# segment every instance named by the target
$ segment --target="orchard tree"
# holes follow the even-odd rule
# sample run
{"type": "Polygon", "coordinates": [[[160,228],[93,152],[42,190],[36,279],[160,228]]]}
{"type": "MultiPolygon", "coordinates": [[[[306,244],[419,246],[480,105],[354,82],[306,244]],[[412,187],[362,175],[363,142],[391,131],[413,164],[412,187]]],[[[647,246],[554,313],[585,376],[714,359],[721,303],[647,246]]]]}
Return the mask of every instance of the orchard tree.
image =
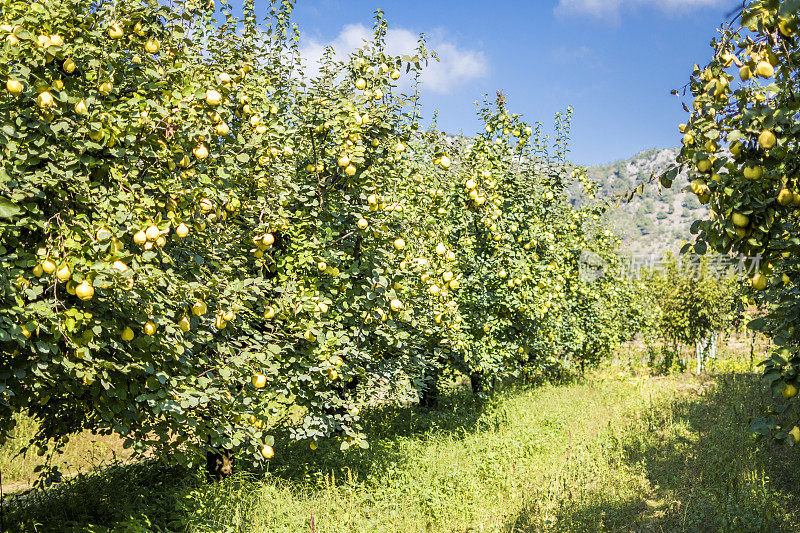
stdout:
{"type": "MultiPolygon", "coordinates": [[[[787,399],[772,414],[753,423],[753,428],[759,435],[771,435],[792,443],[800,441],[797,401],[800,336],[797,319],[800,303],[797,297],[800,267],[796,259],[800,246],[798,227],[800,152],[798,148],[798,102],[800,51],[798,16],[800,4],[797,0],[759,0],[750,2],[727,24],[720,29],[719,37],[712,42],[714,56],[706,67],[696,66],[688,86],[693,98],[689,120],[679,128],[684,135],[679,163],[689,169],[691,190],[709,207],[709,219],[695,222],[692,230],[698,235],[692,249],[701,254],[710,249],[722,254],[738,254],[746,258],[752,272],[751,289],[757,301],[769,310],[767,316],[751,322],[750,327],[767,335],[774,341],[776,349],[764,363],[764,376],[774,394],[787,399]]],[[[670,186],[680,170],[674,167],[662,177],[662,184],[670,186]]]]}
{"type": "Polygon", "coordinates": [[[661,311],[658,325],[665,344],[672,343],[674,353],[678,344],[694,345],[698,373],[703,371],[706,352],[714,354],[718,333],[730,328],[737,313],[737,277],[733,265],[724,261],[718,261],[720,268],[712,268],[711,255],[699,256],[689,254],[676,258],[668,255],[665,261],[664,270],[653,275],[649,281],[655,293],[655,303],[661,311]]]}

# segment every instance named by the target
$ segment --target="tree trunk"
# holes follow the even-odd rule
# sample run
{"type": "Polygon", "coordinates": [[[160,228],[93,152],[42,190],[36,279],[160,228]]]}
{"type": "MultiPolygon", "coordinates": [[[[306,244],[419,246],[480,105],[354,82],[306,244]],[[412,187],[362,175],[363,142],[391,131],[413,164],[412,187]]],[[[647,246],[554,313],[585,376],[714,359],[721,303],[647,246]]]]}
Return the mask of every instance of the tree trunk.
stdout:
{"type": "Polygon", "coordinates": [[[438,407],[439,393],[439,379],[437,374],[426,374],[423,375],[423,385],[419,395],[419,403],[421,407],[432,409],[438,407]]]}
{"type": "Polygon", "coordinates": [[[478,372],[470,374],[470,382],[473,396],[477,396],[482,390],[483,386],[483,382],[482,375],[478,372]]]}
{"type": "Polygon", "coordinates": [[[207,450],[207,464],[206,471],[209,481],[215,481],[219,482],[233,473],[234,456],[231,450],[223,450],[220,452],[213,450],[207,450]]]}
{"type": "Polygon", "coordinates": [[[711,336],[710,354],[710,358],[714,361],[716,361],[717,352],[718,336],[718,332],[713,332],[711,336]]]}

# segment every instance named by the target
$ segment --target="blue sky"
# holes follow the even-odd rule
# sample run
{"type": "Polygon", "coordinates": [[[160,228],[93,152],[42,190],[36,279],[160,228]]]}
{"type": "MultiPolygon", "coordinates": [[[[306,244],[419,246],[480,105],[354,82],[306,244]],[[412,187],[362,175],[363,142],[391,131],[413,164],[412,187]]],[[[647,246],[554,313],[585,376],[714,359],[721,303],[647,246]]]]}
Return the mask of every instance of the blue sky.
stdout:
{"type": "MultiPolygon", "coordinates": [[[[678,98],[669,93],[685,85],[694,63],[704,64],[712,54],[709,44],[727,13],[742,3],[733,0],[445,0],[298,0],[294,15],[303,35],[303,47],[311,58],[327,43],[340,49],[353,48],[372,26],[374,9],[383,9],[390,25],[389,41],[403,48],[421,32],[429,36],[429,44],[440,52],[443,61],[431,69],[426,81],[424,104],[428,118],[438,109],[440,128],[448,132],[477,133],[479,126],[475,113],[475,101],[502,88],[513,111],[524,114],[527,120],[551,124],[554,114],[570,105],[574,106],[571,159],[582,164],[599,164],[629,157],[644,149],[679,145],[678,124],[687,118],[678,98]]],[[[255,0],[259,10],[265,13],[267,0],[255,0]]]]}

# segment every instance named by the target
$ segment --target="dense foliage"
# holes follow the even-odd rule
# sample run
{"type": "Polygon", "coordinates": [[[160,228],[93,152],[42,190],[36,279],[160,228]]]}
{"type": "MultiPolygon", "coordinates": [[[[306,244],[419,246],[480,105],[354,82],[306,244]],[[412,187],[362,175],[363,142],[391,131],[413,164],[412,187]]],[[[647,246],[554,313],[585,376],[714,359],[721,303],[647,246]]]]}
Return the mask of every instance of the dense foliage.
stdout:
{"type": "MultiPolygon", "coordinates": [[[[694,98],[689,121],[680,128],[684,135],[680,163],[690,167],[691,188],[701,202],[709,204],[709,219],[695,222],[694,229],[698,236],[693,249],[702,254],[709,248],[723,254],[738,254],[745,258],[752,275],[751,283],[757,302],[768,309],[768,316],[751,321],[750,327],[771,337],[777,347],[764,363],[765,376],[775,395],[782,395],[788,402],[778,405],[772,414],[753,423],[756,433],[799,442],[797,391],[800,368],[800,334],[797,318],[800,307],[798,296],[800,264],[797,260],[800,243],[798,224],[800,153],[798,143],[800,102],[797,97],[799,87],[800,41],[798,27],[798,0],[756,0],[748,3],[733,21],[721,28],[719,38],[712,43],[716,54],[707,66],[695,68],[689,87],[694,98]]],[[[662,177],[662,183],[669,186],[679,171],[676,167],[662,177]]]]}
{"type": "Polygon", "coordinates": [[[29,2],[2,0],[0,71],[7,84],[0,108],[0,443],[22,412],[42,422],[36,440],[41,454],[58,447],[70,433],[86,428],[123,435],[138,451],[153,449],[181,464],[192,464],[207,450],[235,450],[254,461],[272,458],[275,427],[290,428],[289,437],[310,443],[336,436],[343,446],[365,446],[358,410],[377,396],[405,387],[425,396],[441,378],[460,372],[471,376],[477,393],[491,392],[490,379],[584,368],[608,354],[624,328],[625,286],[611,277],[581,278],[581,251],[590,250],[613,266],[617,238],[599,226],[600,207],[572,208],[563,189],[576,180],[593,192],[582,171],[567,163],[568,115],[557,118],[557,145],[548,148],[540,129],[508,111],[502,97],[478,111],[486,130],[473,138],[453,139],[419,125],[419,76],[430,56],[422,39],[413,55],[393,57],[385,49],[386,22],[378,12],[373,41],[344,59],[328,51],[315,76],[305,75],[289,0],[274,4],[264,25],[256,22],[252,1],[245,3],[243,20],[235,19],[226,3],[184,1],[167,8],[156,0],[54,0],[29,2]]]}

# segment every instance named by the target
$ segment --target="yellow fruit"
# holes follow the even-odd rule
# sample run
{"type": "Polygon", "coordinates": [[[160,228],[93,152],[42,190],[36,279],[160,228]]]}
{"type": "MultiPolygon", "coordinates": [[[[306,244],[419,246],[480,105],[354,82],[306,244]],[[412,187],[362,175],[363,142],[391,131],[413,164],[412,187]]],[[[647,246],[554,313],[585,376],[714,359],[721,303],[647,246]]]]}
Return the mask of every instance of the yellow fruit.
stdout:
{"type": "Polygon", "coordinates": [[[76,69],[76,64],[70,57],[63,62],[62,66],[64,71],[68,74],[69,74],[73,73],[76,69]]]}
{"type": "Polygon", "coordinates": [[[193,150],[193,154],[197,159],[202,160],[206,159],[209,154],[208,150],[204,144],[200,142],[193,150]]]}
{"type": "Polygon", "coordinates": [[[397,299],[392,299],[390,303],[390,309],[393,311],[397,312],[403,309],[403,305],[401,301],[397,299]]]}
{"type": "Polygon", "coordinates": [[[394,69],[391,73],[390,75],[391,79],[396,80],[400,78],[401,73],[398,69],[394,69]]]}
{"type": "Polygon", "coordinates": [[[745,166],[744,171],[744,177],[748,179],[752,179],[756,180],[762,178],[764,173],[763,167],[759,165],[754,166],[745,166]]]}
{"type": "Polygon", "coordinates": [[[780,205],[785,206],[792,204],[793,200],[793,192],[786,188],[782,188],[777,196],[777,200],[780,205]]]}
{"type": "Polygon", "coordinates": [[[44,91],[38,95],[37,100],[37,106],[42,109],[46,109],[51,107],[55,105],[55,101],[52,95],[49,91],[44,91]]]}
{"type": "Polygon", "coordinates": [[[270,319],[274,317],[275,315],[275,311],[273,307],[272,306],[268,306],[265,311],[264,316],[265,319],[270,319]]]}
{"type": "Polygon", "coordinates": [[[81,100],[75,104],[74,109],[76,114],[80,115],[84,115],[88,113],[88,108],[86,102],[83,100],[81,100]]]}
{"type": "Polygon", "coordinates": [[[800,427],[796,426],[794,426],[792,430],[788,433],[794,438],[794,443],[797,444],[800,440],[800,427]]]}
{"type": "Polygon", "coordinates": [[[733,224],[737,227],[743,228],[749,226],[749,217],[746,215],[738,213],[733,213],[732,220],[733,224]]]}
{"type": "Polygon", "coordinates": [[[756,273],[751,280],[751,286],[756,290],[764,290],[767,286],[767,277],[760,273],[756,273]]]}
{"type": "Polygon", "coordinates": [[[366,219],[362,218],[357,221],[357,226],[358,228],[363,230],[367,228],[368,226],[368,222],[366,219]]]}
{"type": "Polygon", "coordinates": [[[145,233],[146,239],[150,241],[155,241],[160,235],[160,231],[158,227],[154,225],[150,225],[152,226],[148,227],[145,233]]]}
{"type": "Polygon", "coordinates": [[[201,301],[196,301],[192,306],[192,313],[196,316],[200,316],[204,315],[207,311],[207,307],[205,303],[201,301]]]}
{"type": "Polygon", "coordinates": [[[156,331],[156,326],[152,321],[148,321],[145,325],[143,329],[143,330],[146,335],[153,336],[156,331]]]}
{"type": "Polygon", "coordinates": [[[202,211],[206,213],[211,211],[212,210],[214,206],[213,202],[209,199],[208,198],[204,198],[200,201],[200,205],[201,211],[202,211]]]}
{"type": "Polygon", "coordinates": [[[460,287],[460,283],[458,279],[455,279],[451,281],[450,280],[449,285],[452,290],[456,290],[460,287]]]}
{"type": "Polygon", "coordinates": [[[32,272],[37,278],[42,276],[44,272],[41,264],[38,264],[33,267],[32,272]]]}
{"type": "Polygon", "coordinates": [[[763,149],[768,150],[776,146],[777,141],[776,136],[772,132],[768,130],[764,130],[760,135],[758,140],[760,145],[763,149]]]}
{"type": "Polygon", "coordinates": [[[757,63],[756,71],[758,75],[764,78],[771,78],[774,74],[774,67],[767,61],[761,61],[757,63]]]}
{"type": "Polygon", "coordinates": [[[781,393],[785,400],[791,398],[797,395],[798,391],[797,387],[790,383],[786,383],[781,393]]]}
{"type": "Polygon", "coordinates": [[[75,293],[81,300],[86,301],[91,300],[94,294],[94,288],[88,280],[83,280],[75,289],[75,293]]]}
{"type": "Polygon", "coordinates": [[[275,456],[274,455],[274,451],[273,447],[265,444],[261,448],[260,452],[262,456],[266,459],[270,459],[275,456]]]}
{"type": "Polygon", "coordinates": [[[262,238],[262,242],[265,246],[269,247],[273,245],[275,241],[275,240],[274,236],[270,233],[266,233],[262,238]]]}
{"type": "Polygon", "coordinates": [[[134,337],[134,331],[129,327],[125,327],[121,334],[121,339],[124,341],[131,341],[134,337]]]}
{"type": "Polygon", "coordinates": [[[794,21],[785,19],[781,19],[778,24],[778,28],[781,34],[787,37],[791,37],[795,30],[794,21]]]}
{"type": "Polygon", "coordinates": [[[351,164],[346,166],[344,170],[346,175],[350,177],[354,176],[357,170],[357,168],[353,165],[351,164]]]}
{"type": "Polygon", "coordinates": [[[139,245],[143,245],[147,240],[147,235],[145,231],[141,230],[140,230],[134,234],[133,239],[135,243],[139,245]]]}
{"type": "Polygon", "coordinates": [[[18,95],[22,93],[24,89],[24,84],[17,80],[12,79],[8,79],[6,85],[8,92],[13,95],[18,95]]]}
{"type": "Polygon", "coordinates": [[[99,88],[99,92],[104,95],[109,95],[113,90],[113,84],[110,80],[100,84],[99,88]]]}
{"type": "Polygon", "coordinates": [[[57,279],[63,282],[68,281],[71,277],[71,272],[68,266],[65,265],[57,271],[56,274],[57,279]]]}
{"type": "Polygon", "coordinates": [[[440,292],[440,288],[436,285],[434,283],[429,289],[429,293],[434,296],[437,296],[440,292]]]}
{"type": "Polygon", "coordinates": [[[218,135],[223,136],[227,135],[228,134],[230,129],[226,122],[221,122],[216,125],[215,130],[218,135]]]}
{"type": "Polygon", "coordinates": [[[189,317],[184,315],[181,319],[178,324],[180,328],[183,332],[187,332],[189,331],[191,327],[191,323],[189,317]]]}
{"type": "Polygon", "coordinates": [[[693,193],[699,195],[707,189],[707,185],[703,180],[699,179],[694,179],[690,184],[690,188],[693,193]]]}
{"type": "Polygon", "coordinates": [[[708,159],[703,159],[697,163],[697,170],[702,173],[709,173],[712,168],[712,164],[710,160],[708,159]]]}
{"type": "Polygon", "coordinates": [[[235,313],[231,310],[227,310],[229,311],[224,311],[222,314],[223,319],[227,322],[233,322],[235,318],[235,313]]]}
{"type": "Polygon", "coordinates": [[[122,26],[120,22],[114,22],[109,28],[108,32],[110,38],[114,39],[118,39],[122,37],[124,33],[122,26]]]}
{"type": "Polygon", "coordinates": [[[180,223],[178,227],[176,228],[175,232],[180,238],[184,238],[188,235],[189,231],[189,229],[184,223],[180,223]]]}
{"type": "Polygon", "coordinates": [[[393,244],[394,248],[398,251],[400,251],[404,250],[405,246],[405,241],[401,238],[399,238],[395,240],[393,244]]]}
{"type": "Polygon", "coordinates": [[[435,251],[437,255],[442,256],[446,254],[447,253],[447,249],[444,243],[439,242],[441,243],[438,243],[435,251]]]}
{"type": "Polygon", "coordinates": [[[258,373],[253,375],[251,381],[254,387],[258,389],[265,388],[267,381],[266,375],[258,373]]]}
{"type": "Polygon", "coordinates": [[[215,320],[214,325],[217,330],[221,330],[226,328],[227,327],[227,323],[222,315],[223,314],[218,313],[215,318],[215,320]]]}
{"type": "Polygon", "coordinates": [[[739,71],[740,79],[743,81],[747,81],[751,79],[752,77],[752,71],[749,66],[745,65],[746,66],[741,67],[739,71]]]}
{"type": "Polygon", "coordinates": [[[160,48],[160,42],[156,39],[149,39],[145,45],[145,51],[149,53],[154,54],[158,52],[160,48]]]}
{"type": "Polygon", "coordinates": [[[355,83],[356,88],[360,90],[364,90],[366,87],[366,82],[363,78],[359,78],[355,83]]]}
{"type": "Polygon", "coordinates": [[[449,157],[447,155],[443,155],[440,159],[439,164],[443,169],[449,169],[451,165],[451,161],[449,157]]]}
{"type": "Polygon", "coordinates": [[[42,262],[42,267],[43,271],[47,274],[51,274],[56,270],[56,266],[55,262],[50,259],[46,259],[46,260],[42,262]]]}
{"type": "Polygon", "coordinates": [[[314,442],[310,443],[309,447],[312,451],[317,449],[317,446],[314,442]]]}
{"type": "Polygon", "coordinates": [[[214,90],[206,90],[206,101],[208,105],[216,106],[220,104],[222,99],[221,95],[218,91],[214,90]]]}

